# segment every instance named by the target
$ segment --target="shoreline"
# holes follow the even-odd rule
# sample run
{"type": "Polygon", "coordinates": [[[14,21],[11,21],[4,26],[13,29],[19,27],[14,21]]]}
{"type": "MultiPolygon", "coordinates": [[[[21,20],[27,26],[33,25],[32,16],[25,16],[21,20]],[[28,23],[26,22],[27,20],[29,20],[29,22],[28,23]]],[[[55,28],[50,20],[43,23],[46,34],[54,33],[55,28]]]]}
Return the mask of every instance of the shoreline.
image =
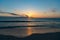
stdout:
{"type": "MultiPolygon", "coordinates": [[[[21,27],[23,28],[18,28],[6,29],[0,29],[0,34],[6,35],[10,35],[18,37],[24,37],[28,36],[27,33],[28,29],[27,31],[28,28],[24,27],[26,28],[21,27]]],[[[60,28],[38,28],[36,29],[32,28],[32,35],[34,33],[38,33],[42,34],[52,32],[60,32],[60,28]]]]}

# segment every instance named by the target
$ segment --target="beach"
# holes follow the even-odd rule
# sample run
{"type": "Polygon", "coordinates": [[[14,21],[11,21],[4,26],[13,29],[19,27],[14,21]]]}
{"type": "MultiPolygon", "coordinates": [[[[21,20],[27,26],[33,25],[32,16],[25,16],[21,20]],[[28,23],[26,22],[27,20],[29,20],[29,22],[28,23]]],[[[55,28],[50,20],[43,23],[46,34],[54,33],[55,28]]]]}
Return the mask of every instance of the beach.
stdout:
{"type": "Polygon", "coordinates": [[[40,28],[36,27],[38,28],[34,27],[30,27],[32,29],[28,29],[30,28],[28,27],[22,28],[24,27],[20,28],[12,28],[8,29],[10,28],[6,29],[0,29],[0,34],[5,35],[11,35],[17,37],[26,37],[32,34],[38,33],[39,34],[50,33],[53,32],[51,33],[56,32],[60,32],[60,28],[40,28]],[[31,33],[29,35],[28,31],[31,33]],[[30,31],[28,30],[30,30],[32,31],[30,31]]]}

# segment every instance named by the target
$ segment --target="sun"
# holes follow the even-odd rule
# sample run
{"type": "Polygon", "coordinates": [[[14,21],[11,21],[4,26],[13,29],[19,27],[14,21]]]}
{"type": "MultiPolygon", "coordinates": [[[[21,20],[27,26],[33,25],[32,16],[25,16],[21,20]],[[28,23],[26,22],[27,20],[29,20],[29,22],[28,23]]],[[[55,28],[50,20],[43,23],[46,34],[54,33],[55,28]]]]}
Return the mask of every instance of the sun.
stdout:
{"type": "Polygon", "coordinates": [[[32,18],[32,14],[31,13],[27,13],[26,16],[30,18],[31,16],[32,18]]]}
{"type": "Polygon", "coordinates": [[[23,17],[33,18],[37,16],[37,12],[34,10],[30,10],[32,9],[28,10],[23,10],[22,12],[17,10],[15,13],[19,16],[25,16],[23,17]]]}
{"type": "Polygon", "coordinates": [[[30,10],[28,11],[26,11],[25,15],[30,18],[34,16],[34,11],[30,10]]]}

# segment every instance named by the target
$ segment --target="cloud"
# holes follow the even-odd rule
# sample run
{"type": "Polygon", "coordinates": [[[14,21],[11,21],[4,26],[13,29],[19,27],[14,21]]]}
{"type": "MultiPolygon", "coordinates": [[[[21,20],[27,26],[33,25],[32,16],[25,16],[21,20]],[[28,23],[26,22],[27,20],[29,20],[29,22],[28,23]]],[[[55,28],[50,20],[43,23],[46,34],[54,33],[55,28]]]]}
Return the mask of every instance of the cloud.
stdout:
{"type": "Polygon", "coordinates": [[[0,12],[0,16],[9,16],[13,17],[18,16],[17,14],[6,12],[0,12]]]}

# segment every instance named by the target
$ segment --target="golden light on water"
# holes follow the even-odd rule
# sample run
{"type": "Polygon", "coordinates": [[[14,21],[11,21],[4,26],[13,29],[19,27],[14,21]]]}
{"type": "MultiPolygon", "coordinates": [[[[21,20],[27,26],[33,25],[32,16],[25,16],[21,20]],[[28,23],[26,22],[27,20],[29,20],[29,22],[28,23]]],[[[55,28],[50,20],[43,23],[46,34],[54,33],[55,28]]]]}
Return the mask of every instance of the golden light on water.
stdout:
{"type": "Polygon", "coordinates": [[[27,34],[30,35],[32,34],[32,29],[33,28],[29,27],[27,29],[27,34]]]}
{"type": "MultiPolygon", "coordinates": [[[[31,28],[29,24],[31,23],[28,22],[27,27],[28,25],[27,30],[27,34],[30,35],[32,34],[32,26],[31,28]]],[[[28,20],[29,22],[30,18],[28,18],[28,20]]]]}

